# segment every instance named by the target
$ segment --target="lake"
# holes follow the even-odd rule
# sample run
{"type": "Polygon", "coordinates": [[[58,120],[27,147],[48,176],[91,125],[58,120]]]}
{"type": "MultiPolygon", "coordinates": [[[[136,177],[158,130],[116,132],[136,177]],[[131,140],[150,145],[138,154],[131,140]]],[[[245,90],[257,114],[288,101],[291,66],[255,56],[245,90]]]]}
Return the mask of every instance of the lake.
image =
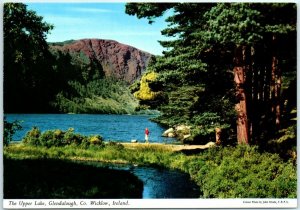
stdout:
{"type": "Polygon", "coordinates": [[[130,142],[133,138],[140,142],[144,142],[144,131],[146,127],[150,130],[150,142],[171,143],[176,142],[176,138],[165,138],[160,135],[168,128],[164,128],[158,124],[148,120],[156,116],[150,115],[117,115],[95,114],[4,114],[4,115],[10,123],[15,120],[20,120],[23,129],[17,132],[13,137],[13,141],[20,141],[28,131],[32,129],[32,127],[36,126],[42,131],[57,129],[66,130],[69,128],[75,128],[75,133],[79,133],[85,135],[101,135],[104,139],[106,141],[130,142]]]}

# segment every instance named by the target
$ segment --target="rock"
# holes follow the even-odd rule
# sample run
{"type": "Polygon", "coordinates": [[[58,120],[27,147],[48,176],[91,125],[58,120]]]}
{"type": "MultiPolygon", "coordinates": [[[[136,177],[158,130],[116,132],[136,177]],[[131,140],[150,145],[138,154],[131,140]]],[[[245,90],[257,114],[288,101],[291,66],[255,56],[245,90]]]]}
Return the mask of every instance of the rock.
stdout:
{"type": "Polygon", "coordinates": [[[183,136],[183,140],[184,140],[190,137],[192,135],[188,134],[183,136]]]}
{"type": "MultiPolygon", "coordinates": [[[[170,128],[166,130],[162,135],[164,137],[170,137],[169,134],[172,133],[174,134],[174,129],[172,128],[170,128]]],[[[174,137],[174,136],[173,135],[173,137],[174,137]]]]}
{"type": "Polygon", "coordinates": [[[166,137],[173,138],[176,136],[175,133],[168,133],[168,136],[166,137]]]}
{"type": "Polygon", "coordinates": [[[189,137],[190,137],[191,133],[191,126],[181,125],[179,125],[175,127],[175,132],[179,140],[180,139],[182,141],[183,141],[189,137]]]}
{"type": "Polygon", "coordinates": [[[131,46],[120,43],[112,40],[94,39],[84,39],[80,40],[75,40],[69,43],[65,43],[62,45],[53,43],[50,48],[52,49],[64,52],[64,53],[77,54],[81,57],[81,54],[85,55],[90,63],[96,63],[102,66],[105,76],[111,76],[124,81],[131,83],[138,79],[145,70],[152,56],[151,54],[140,50],[131,46]]]}
{"type": "Polygon", "coordinates": [[[207,148],[216,146],[216,143],[214,142],[207,142],[209,143],[205,144],[205,148],[206,146],[207,148]]]}

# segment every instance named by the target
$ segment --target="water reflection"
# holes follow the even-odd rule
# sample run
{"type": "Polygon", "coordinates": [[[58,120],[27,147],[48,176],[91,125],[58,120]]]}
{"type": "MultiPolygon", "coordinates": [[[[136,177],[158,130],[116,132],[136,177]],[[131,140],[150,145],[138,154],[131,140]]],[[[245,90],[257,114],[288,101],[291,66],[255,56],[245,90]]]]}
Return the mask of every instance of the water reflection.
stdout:
{"type": "Polygon", "coordinates": [[[190,178],[188,174],[181,172],[177,170],[171,170],[149,167],[145,167],[126,165],[96,163],[99,166],[103,167],[103,166],[107,167],[111,169],[125,170],[129,171],[135,175],[141,180],[142,180],[144,185],[143,194],[143,198],[152,198],[150,199],[157,198],[200,198],[199,188],[190,178]]]}
{"type": "Polygon", "coordinates": [[[137,177],[143,181],[144,185],[143,198],[195,198],[199,197],[199,187],[194,183],[190,179],[188,174],[181,173],[177,171],[171,170],[150,168],[148,167],[135,167],[132,171],[137,177]]]}

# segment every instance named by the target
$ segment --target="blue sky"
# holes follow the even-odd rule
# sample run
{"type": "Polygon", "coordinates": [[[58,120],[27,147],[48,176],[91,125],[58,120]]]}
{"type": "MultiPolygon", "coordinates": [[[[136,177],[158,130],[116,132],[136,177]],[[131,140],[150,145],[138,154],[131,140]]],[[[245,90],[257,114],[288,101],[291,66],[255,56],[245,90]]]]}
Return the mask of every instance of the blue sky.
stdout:
{"type": "Polygon", "coordinates": [[[156,55],[161,55],[163,49],[159,44],[157,40],[166,40],[167,38],[162,36],[160,31],[165,28],[168,24],[164,21],[164,17],[156,19],[154,23],[150,25],[146,19],[139,19],[136,17],[125,14],[125,3],[25,3],[28,5],[28,9],[36,11],[38,15],[43,16],[45,21],[54,25],[54,28],[47,37],[47,42],[58,42],[73,39],[94,38],[115,40],[122,43],[127,44],[156,55]]]}

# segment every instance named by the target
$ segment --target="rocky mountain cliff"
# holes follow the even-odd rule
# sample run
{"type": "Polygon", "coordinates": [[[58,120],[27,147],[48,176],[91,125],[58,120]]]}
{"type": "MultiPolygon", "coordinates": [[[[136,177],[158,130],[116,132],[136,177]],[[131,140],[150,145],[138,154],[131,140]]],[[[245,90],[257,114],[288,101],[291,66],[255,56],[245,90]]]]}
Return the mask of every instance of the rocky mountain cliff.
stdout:
{"type": "Polygon", "coordinates": [[[89,62],[97,62],[101,65],[106,77],[107,76],[112,76],[118,79],[126,81],[131,83],[141,76],[142,72],[144,71],[152,56],[151,54],[140,50],[131,46],[120,43],[112,40],[94,39],[84,39],[80,40],[72,40],[64,42],[58,43],[53,43],[50,45],[52,49],[58,50],[66,53],[81,55],[80,57],[84,59],[88,58],[89,62]]]}

